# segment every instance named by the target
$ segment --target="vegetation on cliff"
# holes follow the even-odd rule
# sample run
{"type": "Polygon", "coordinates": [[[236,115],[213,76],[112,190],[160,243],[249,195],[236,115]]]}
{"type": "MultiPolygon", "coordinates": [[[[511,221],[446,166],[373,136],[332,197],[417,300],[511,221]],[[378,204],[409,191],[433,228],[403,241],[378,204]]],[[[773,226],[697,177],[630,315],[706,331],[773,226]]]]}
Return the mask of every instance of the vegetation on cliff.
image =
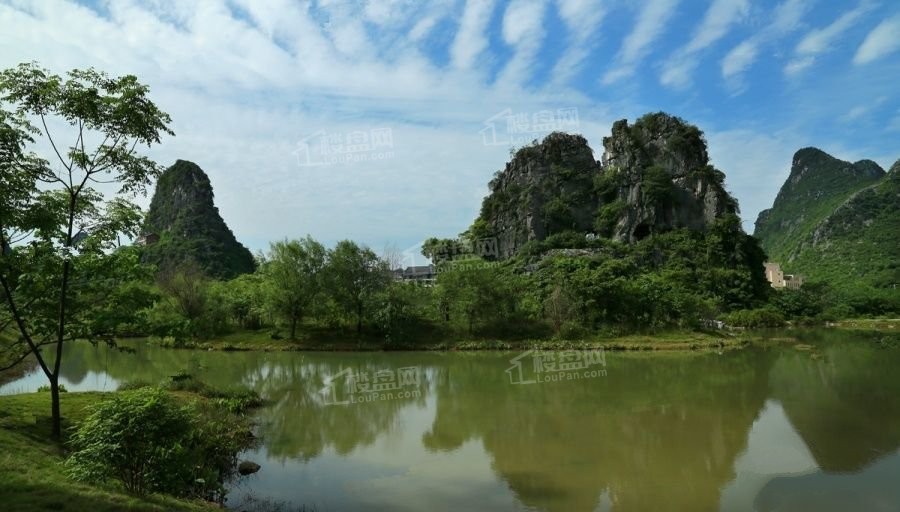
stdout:
{"type": "Polygon", "coordinates": [[[227,279],[255,271],[255,264],[252,253],[238,242],[215,207],[213,189],[208,176],[200,167],[189,161],[180,160],[164,171],[158,181],[145,222],[144,232],[158,235],[161,240],[147,246],[144,251],[143,261],[157,266],[161,274],[171,272],[186,264],[194,264],[210,277],[227,279]]]}
{"type": "Polygon", "coordinates": [[[805,148],[795,154],[790,175],[781,189],[772,208],[761,213],[756,223],[755,233],[772,261],[778,261],[787,272],[803,274],[807,281],[826,283],[835,288],[849,290],[860,287],[882,290],[893,289],[900,281],[900,251],[897,246],[900,235],[900,165],[896,164],[887,174],[874,162],[867,160],[851,163],[839,160],[816,148],[805,148]]]}
{"type": "Polygon", "coordinates": [[[483,202],[480,214],[470,229],[469,235],[476,238],[495,237],[498,241],[499,257],[513,257],[528,241],[539,241],[564,232],[592,233],[615,240],[633,242],[648,236],[680,228],[702,231],[722,217],[737,213],[737,203],[724,188],[724,174],[710,165],[702,132],[679,118],[660,112],[645,115],[630,126],[626,120],[616,121],[610,135],[603,140],[604,152],[600,163],[594,159],[592,150],[582,136],[559,133],[550,134],[544,140],[518,150],[503,170],[497,173],[490,183],[490,192],[483,202]]]}

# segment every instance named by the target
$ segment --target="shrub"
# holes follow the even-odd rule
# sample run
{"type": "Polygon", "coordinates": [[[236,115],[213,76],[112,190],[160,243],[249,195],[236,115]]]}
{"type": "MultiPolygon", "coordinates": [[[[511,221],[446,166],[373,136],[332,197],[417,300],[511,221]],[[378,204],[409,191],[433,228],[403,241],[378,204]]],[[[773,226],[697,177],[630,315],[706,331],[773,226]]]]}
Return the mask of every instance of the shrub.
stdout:
{"type": "Polygon", "coordinates": [[[744,310],[735,311],[724,316],[723,319],[727,325],[734,327],[755,328],[780,327],[785,324],[785,319],[783,314],[776,310],[768,308],[744,310]]]}
{"type": "MultiPolygon", "coordinates": [[[[49,385],[40,385],[42,386],[38,387],[37,392],[48,392],[48,394],[51,390],[49,385]]],[[[63,393],[67,392],[67,390],[63,384],[59,384],[59,393],[63,393]]]]}
{"type": "Polygon", "coordinates": [[[134,391],[120,392],[116,396],[93,407],[88,417],[77,428],[69,441],[74,451],[66,462],[70,475],[78,480],[98,482],[113,479],[120,481],[128,492],[141,495],[151,492],[161,492],[179,496],[194,496],[222,501],[225,493],[222,484],[233,471],[236,455],[246,444],[246,427],[235,421],[223,421],[222,414],[200,404],[183,404],[163,390],[156,388],[142,388],[134,391]]]}
{"type": "Polygon", "coordinates": [[[182,371],[172,376],[164,385],[164,388],[170,391],[178,391],[194,393],[202,396],[211,399],[213,404],[233,414],[240,414],[251,408],[262,406],[262,400],[258,393],[253,390],[245,388],[223,389],[215,389],[187,372],[182,371]]]}
{"type": "Polygon", "coordinates": [[[117,388],[117,391],[131,391],[143,388],[151,387],[153,385],[143,380],[138,379],[132,380],[121,383],[117,388]]]}

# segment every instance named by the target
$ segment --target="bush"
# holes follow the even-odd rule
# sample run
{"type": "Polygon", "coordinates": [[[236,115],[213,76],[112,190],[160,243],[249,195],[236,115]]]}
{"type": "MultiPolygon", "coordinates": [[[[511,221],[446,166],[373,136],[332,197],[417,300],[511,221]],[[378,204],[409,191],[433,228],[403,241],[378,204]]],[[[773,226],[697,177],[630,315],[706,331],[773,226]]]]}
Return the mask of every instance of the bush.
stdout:
{"type": "MultiPolygon", "coordinates": [[[[48,392],[48,394],[51,390],[49,385],[40,385],[42,386],[38,387],[37,392],[48,392]]],[[[59,393],[63,393],[67,392],[67,390],[63,384],[59,384],[59,393]]]]}
{"type": "Polygon", "coordinates": [[[590,331],[576,321],[566,321],[562,326],[558,338],[565,340],[583,340],[590,335],[590,331]]]}
{"type": "Polygon", "coordinates": [[[222,484],[233,472],[237,453],[246,447],[246,427],[235,421],[223,421],[221,411],[213,411],[199,404],[183,404],[163,390],[156,388],[143,388],[119,393],[113,398],[96,405],[71,436],[70,443],[74,451],[66,462],[70,475],[78,480],[100,482],[112,479],[119,480],[128,492],[141,495],[151,492],[161,492],[179,496],[192,496],[223,501],[225,492],[222,484]]]}
{"type": "Polygon", "coordinates": [[[155,336],[149,336],[148,343],[155,344],[163,348],[196,348],[197,344],[189,338],[170,336],[161,337],[155,336]]]}
{"type": "Polygon", "coordinates": [[[170,391],[178,391],[194,393],[202,396],[211,399],[213,404],[233,414],[240,414],[251,408],[262,406],[262,399],[254,390],[243,388],[227,389],[223,390],[213,388],[185,371],[182,371],[170,377],[163,387],[170,391]]]}
{"type": "Polygon", "coordinates": [[[739,310],[728,314],[723,317],[724,322],[730,327],[757,328],[780,327],[785,324],[785,319],[783,314],[773,309],[767,308],[762,309],[744,310],[739,310]]]}
{"type": "Polygon", "coordinates": [[[117,391],[131,391],[148,387],[152,387],[154,385],[142,380],[138,379],[136,380],[132,380],[121,383],[117,388],[117,391]]]}

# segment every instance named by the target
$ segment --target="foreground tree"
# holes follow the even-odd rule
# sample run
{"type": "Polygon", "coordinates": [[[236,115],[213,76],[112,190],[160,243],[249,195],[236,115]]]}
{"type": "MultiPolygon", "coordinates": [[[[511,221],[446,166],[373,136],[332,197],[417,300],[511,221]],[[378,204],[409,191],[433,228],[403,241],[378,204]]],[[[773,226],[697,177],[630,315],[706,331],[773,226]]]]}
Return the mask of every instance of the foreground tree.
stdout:
{"type": "Polygon", "coordinates": [[[60,436],[59,378],[64,344],[75,339],[112,340],[108,325],[94,322],[96,310],[104,308],[111,282],[119,282],[138,270],[137,259],[117,256],[118,234],[137,235],[141,219],[140,209],[126,198],[142,193],[161,170],[153,161],[136,153],[134,148],[159,143],[162,133],[173,134],[168,127],[171,119],[147,98],[148,87],[139,83],[134,75],[114,78],[93,69],[72,71],[62,78],[32,63],[0,72],[0,262],[0,329],[14,324],[19,339],[10,350],[19,350],[14,363],[32,354],[50,383],[52,407],[52,431],[55,438],[60,436]],[[54,157],[54,165],[27,150],[39,137],[54,157]],[[92,187],[102,183],[119,189],[109,197],[92,187]],[[68,146],[61,140],[60,131],[67,131],[68,146]]]}
{"type": "Polygon", "coordinates": [[[297,326],[317,298],[321,295],[323,288],[323,273],[325,266],[326,250],[320,243],[308,236],[303,239],[273,243],[263,269],[267,284],[268,299],[273,311],[290,325],[290,340],[296,340],[297,326]]]}

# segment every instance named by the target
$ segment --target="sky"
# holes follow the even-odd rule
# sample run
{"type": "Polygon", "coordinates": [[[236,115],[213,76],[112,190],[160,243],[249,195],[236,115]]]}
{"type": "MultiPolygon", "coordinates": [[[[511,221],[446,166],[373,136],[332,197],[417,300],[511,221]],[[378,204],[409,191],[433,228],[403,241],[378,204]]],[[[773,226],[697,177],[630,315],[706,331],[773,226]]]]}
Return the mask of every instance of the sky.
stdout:
{"type": "Polygon", "coordinates": [[[599,161],[612,122],[662,110],[677,115],[704,130],[713,164],[727,174],[726,187],[740,202],[745,229],[751,232],[758,212],[770,205],[789,172],[793,152],[814,145],[843,160],[873,159],[887,169],[900,155],[900,2],[893,0],[694,1],[690,0],[431,0],[265,0],[131,1],[0,0],[0,69],[35,60],[55,73],[92,66],[114,75],[134,74],[151,87],[151,99],[172,116],[175,134],[145,152],[166,167],[178,159],[194,161],[210,175],[220,213],[241,241],[254,251],[266,249],[270,241],[311,235],[327,245],[350,238],[380,251],[389,246],[403,251],[430,236],[453,237],[466,229],[477,216],[489,179],[509,161],[511,151],[556,129],[585,135],[599,161]]]}

